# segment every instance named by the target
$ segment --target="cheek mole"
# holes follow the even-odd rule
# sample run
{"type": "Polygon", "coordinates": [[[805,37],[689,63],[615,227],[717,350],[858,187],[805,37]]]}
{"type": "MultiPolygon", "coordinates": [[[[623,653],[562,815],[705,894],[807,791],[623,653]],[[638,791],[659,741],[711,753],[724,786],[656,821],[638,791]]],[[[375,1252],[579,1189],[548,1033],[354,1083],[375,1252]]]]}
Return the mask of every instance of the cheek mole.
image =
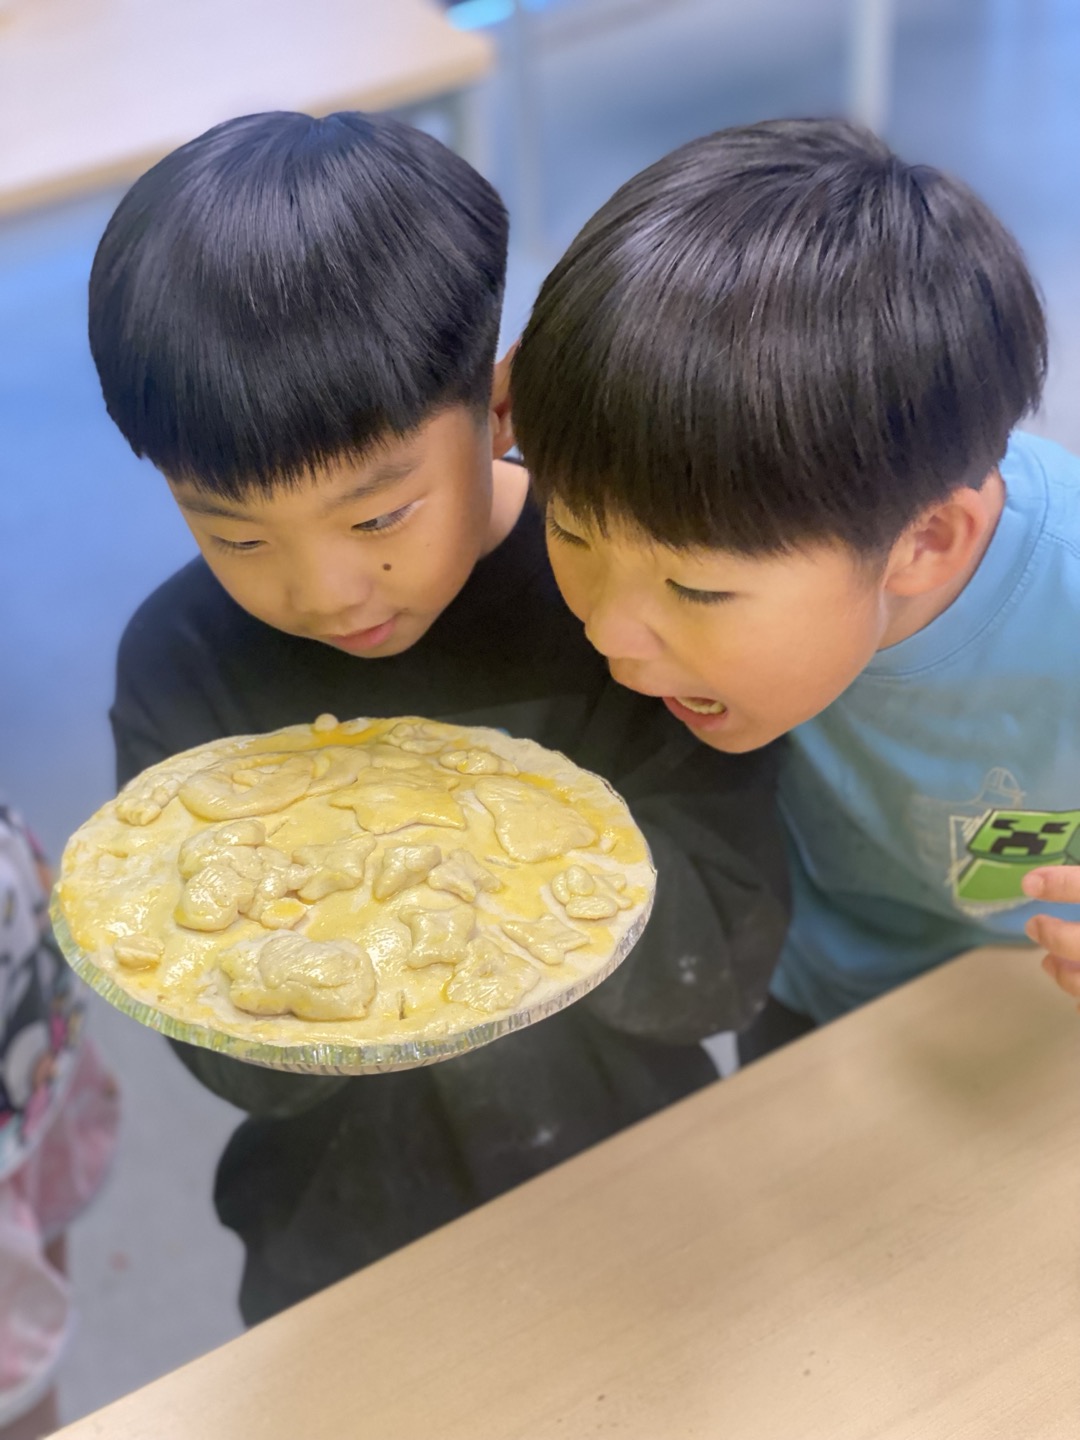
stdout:
{"type": "Polygon", "coordinates": [[[392,565],[389,563],[384,563],[382,567],[383,571],[389,571],[392,569],[392,565]]]}

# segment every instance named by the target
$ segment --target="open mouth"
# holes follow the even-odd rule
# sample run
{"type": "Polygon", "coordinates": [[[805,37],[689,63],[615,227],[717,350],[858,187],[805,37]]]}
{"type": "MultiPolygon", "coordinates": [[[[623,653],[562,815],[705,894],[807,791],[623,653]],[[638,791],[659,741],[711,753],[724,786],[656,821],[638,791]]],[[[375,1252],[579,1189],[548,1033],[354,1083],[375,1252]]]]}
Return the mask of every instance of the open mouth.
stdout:
{"type": "Polygon", "coordinates": [[[696,714],[703,715],[719,715],[724,713],[728,707],[722,702],[699,697],[674,696],[678,704],[696,714]]]}
{"type": "Polygon", "coordinates": [[[661,698],[667,709],[684,724],[697,731],[711,731],[728,724],[730,712],[726,703],[707,697],[677,697],[668,695],[661,698]]]}

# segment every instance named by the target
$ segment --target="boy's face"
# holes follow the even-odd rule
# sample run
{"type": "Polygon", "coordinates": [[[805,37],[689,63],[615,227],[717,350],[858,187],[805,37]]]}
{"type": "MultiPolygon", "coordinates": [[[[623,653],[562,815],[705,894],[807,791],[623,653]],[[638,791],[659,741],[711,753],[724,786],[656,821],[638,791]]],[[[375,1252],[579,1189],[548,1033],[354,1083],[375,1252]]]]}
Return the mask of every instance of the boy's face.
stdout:
{"type": "Polygon", "coordinates": [[[882,574],[841,546],[819,545],[779,557],[749,558],[722,551],[678,552],[650,544],[637,533],[613,528],[603,537],[576,522],[556,501],[549,509],[549,550],[557,581],[570,608],[584,622],[590,642],[607,657],[614,680],[628,687],[658,697],[703,741],[722,751],[743,752],[762,746],[821,711],[857,677],[887,637],[891,611],[882,574]]]}
{"type": "Polygon", "coordinates": [[[344,459],[319,470],[312,480],[268,494],[254,490],[240,502],[231,502],[188,483],[169,484],[207,563],[230,596],[249,613],[280,631],[331,645],[356,656],[383,657],[403,652],[416,642],[462,589],[479,557],[500,541],[498,508],[493,506],[492,452],[503,453],[510,442],[500,431],[500,416],[490,425],[462,406],[436,414],[407,439],[393,440],[360,461],[344,459]]]}

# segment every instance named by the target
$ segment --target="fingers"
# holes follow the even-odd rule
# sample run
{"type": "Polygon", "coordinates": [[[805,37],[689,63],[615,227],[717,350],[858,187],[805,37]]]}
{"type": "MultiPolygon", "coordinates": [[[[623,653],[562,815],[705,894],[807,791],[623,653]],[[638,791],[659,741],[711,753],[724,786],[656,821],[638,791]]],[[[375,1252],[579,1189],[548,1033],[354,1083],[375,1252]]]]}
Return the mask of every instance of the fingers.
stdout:
{"type": "Polygon", "coordinates": [[[1059,865],[1030,871],[1023,879],[1022,886],[1025,895],[1032,899],[1056,903],[1080,903],[1080,865],[1059,865]]]}
{"type": "Polygon", "coordinates": [[[1025,924],[1025,932],[1031,940],[1064,962],[1080,964],[1080,922],[1063,920],[1046,914],[1034,917],[1025,924]]]}
{"type": "Polygon", "coordinates": [[[1080,1002],[1080,966],[1075,962],[1069,962],[1054,954],[1047,954],[1042,961],[1042,968],[1066,994],[1080,1002]]]}
{"type": "MultiPolygon", "coordinates": [[[[1025,930],[1029,938],[1048,952],[1042,963],[1043,968],[1063,991],[1075,999],[1080,1000],[1080,921],[1071,921],[1039,914],[1026,923],[1025,930]]],[[[1051,903],[1080,904],[1080,865],[1063,865],[1043,868],[1029,872],[1022,881],[1024,893],[1030,898],[1051,903]]]]}

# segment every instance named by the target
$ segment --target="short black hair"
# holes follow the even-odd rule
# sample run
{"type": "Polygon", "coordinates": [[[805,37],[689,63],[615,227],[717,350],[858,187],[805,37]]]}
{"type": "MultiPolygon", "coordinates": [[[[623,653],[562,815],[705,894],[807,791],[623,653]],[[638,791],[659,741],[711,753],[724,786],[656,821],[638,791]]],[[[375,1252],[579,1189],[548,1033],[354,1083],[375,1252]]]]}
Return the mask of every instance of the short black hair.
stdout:
{"type": "Polygon", "coordinates": [[[506,265],[508,218],[498,194],[472,167],[432,137],[389,116],[344,112],[321,118],[277,111],[244,117],[219,125],[167,156],[139,179],[120,202],[98,247],[90,280],[89,339],[108,411],[133,449],[171,477],[229,497],[300,481],[324,463],[368,452],[454,404],[483,408],[490,396],[506,265]]]}
{"type": "Polygon", "coordinates": [[[516,437],[542,500],[556,494],[571,513],[603,529],[614,519],[674,548],[710,547],[751,555],[778,553],[812,541],[840,541],[865,554],[887,548],[921,511],[965,483],[979,485],[1001,458],[1014,423],[1038,404],[1046,369],[1046,329],[1040,299],[1016,241],[967,187],[929,166],[905,164],[871,133],[839,120],[793,120],[731,129],[691,142],[628,181],[585,226],[543,286],[513,363],[512,398],[516,437]]]}

